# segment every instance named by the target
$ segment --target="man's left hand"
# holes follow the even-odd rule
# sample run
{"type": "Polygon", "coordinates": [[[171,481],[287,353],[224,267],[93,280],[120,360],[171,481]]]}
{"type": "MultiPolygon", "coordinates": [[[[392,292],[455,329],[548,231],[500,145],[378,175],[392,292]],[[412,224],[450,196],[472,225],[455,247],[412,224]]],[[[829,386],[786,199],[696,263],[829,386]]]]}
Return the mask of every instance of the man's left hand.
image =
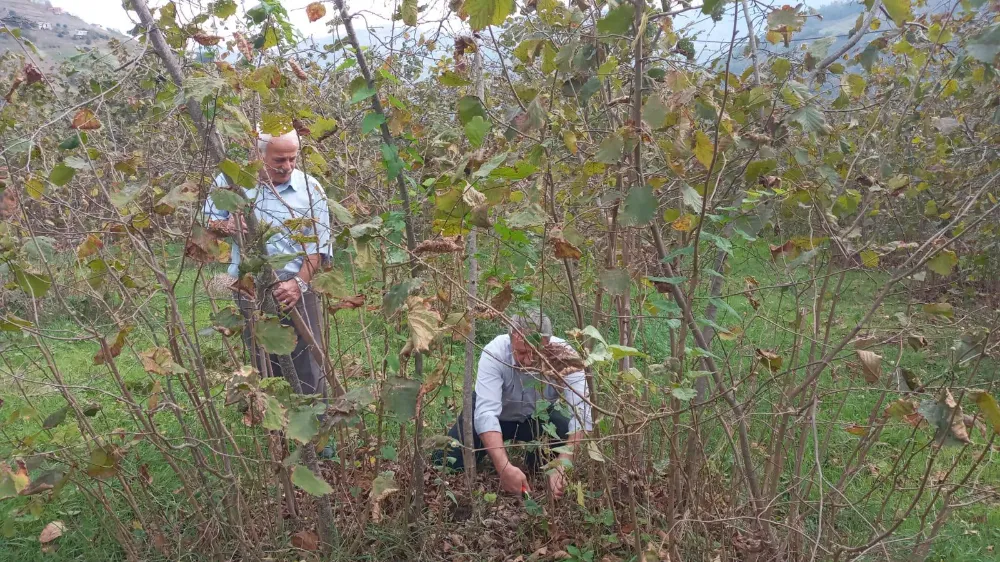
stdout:
{"type": "Polygon", "coordinates": [[[565,466],[560,462],[556,467],[552,469],[548,477],[549,488],[552,494],[555,499],[560,499],[564,494],[567,483],[567,480],[565,474],[565,466]]]}
{"type": "Polygon", "coordinates": [[[278,283],[273,291],[274,298],[281,304],[283,308],[288,309],[294,307],[301,297],[301,292],[298,284],[293,278],[285,281],[278,283]]]}

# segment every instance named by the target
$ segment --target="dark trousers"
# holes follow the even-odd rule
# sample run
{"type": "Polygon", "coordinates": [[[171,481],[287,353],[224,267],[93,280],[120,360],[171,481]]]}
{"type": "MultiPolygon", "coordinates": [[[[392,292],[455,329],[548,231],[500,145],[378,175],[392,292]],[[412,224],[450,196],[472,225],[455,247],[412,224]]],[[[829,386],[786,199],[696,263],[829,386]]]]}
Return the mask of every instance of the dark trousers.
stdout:
{"type": "MultiPolygon", "coordinates": [[[[528,443],[539,440],[544,436],[552,437],[542,429],[546,421],[533,417],[521,422],[499,421],[503,440],[528,443]]],[[[548,409],[548,421],[554,424],[559,439],[549,443],[549,448],[554,449],[564,444],[567,438],[570,419],[551,405],[548,409]]],[[[524,461],[529,471],[535,471],[549,461],[551,456],[547,451],[542,451],[535,447],[530,447],[525,454],[524,461]]],[[[450,466],[456,470],[464,470],[463,447],[457,446],[447,451],[445,456],[439,452],[435,456],[439,464],[447,464],[447,456],[457,459],[450,466]]],[[[448,432],[448,436],[464,444],[468,443],[462,434],[465,413],[463,412],[448,432]]],[[[477,464],[486,456],[480,436],[473,428],[473,442],[477,464]]],[[[476,395],[473,394],[473,412],[475,409],[476,395]]]]}
{"type": "MultiPolygon", "coordinates": [[[[314,357],[305,337],[296,329],[297,343],[291,355],[292,360],[302,388],[302,394],[320,394],[326,397],[326,381],[323,369],[314,357]]],[[[319,304],[319,299],[315,293],[307,291],[294,306],[309,327],[316,342],[322,346],[323,338],[321,328],[321,310],[319,304]]],[[[241,334],[248,350],[258,349],[259,356],[252,358],[252,363],[265,375],[265,366],[260,364],[261,355],[265,353],[253,344],[249,322],[241,334]]],[[[249,317],[254,305],[242,296],[236,296],[236,302],[244,317],[249,317]]],[[[281,370],[277,355],[267,354],[270,365],[270,376],[284,376],[281,370]]],[[[290,314],[283,314],[280,321],[284,325],[295,327],[292,319],[290,314]]]]}

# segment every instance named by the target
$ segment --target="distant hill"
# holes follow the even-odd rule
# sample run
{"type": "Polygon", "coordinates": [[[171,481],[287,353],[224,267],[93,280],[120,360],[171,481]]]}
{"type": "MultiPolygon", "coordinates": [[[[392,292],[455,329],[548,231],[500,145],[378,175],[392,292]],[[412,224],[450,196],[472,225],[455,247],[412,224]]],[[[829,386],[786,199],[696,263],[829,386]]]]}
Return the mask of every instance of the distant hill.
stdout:
{"type": "MultiPolygon", "coordinates": [[[[126,40],[126,36],[98,25],[90,24],[79,18],[52,7],[47,0],[0,0],[0,22],[12,29],[17,28],[21,30],[21,36],[31,41],[38,50],[42,66],[50,68],[83,50],[95,49],[104,50],[109,39],[126,40]]],[[[0,50],[19,49],[14,39],[8,33],[0,33],[0,50]]]]}

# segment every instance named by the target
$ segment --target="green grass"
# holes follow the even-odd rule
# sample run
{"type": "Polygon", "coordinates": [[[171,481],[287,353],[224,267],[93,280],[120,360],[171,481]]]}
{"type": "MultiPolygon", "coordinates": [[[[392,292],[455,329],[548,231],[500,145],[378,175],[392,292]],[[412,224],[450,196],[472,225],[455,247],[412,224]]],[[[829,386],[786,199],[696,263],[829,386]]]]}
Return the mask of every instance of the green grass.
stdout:
{"type": "MultiPolygon", "coordinates": [[[[801,372],[787,373],[795,334],[789,326],[799,308],[811,308],[813,292],[804,284],[793,288],[761,290],[758,312],[742,294],[744,276],[754,276],[763,288],[808,276],[804,268],[788,272],[770,261],[765,244],[738,246],[729,266],[725,301],[735,314],[721,309],[715,323],[727,328],[739,327],[743,334],[736,340],[714,342],[729,383],[736,383],[741,400],[756,399],[755,414],[772,412],[785,377],[801,380],[801,372]],[[785,359],[776,384],[766,382],[771,375],[755,361],[756,348],[773,350],[785,359]]],[[[38,534],[48,521],[63,520],[68,527],[52,560],[121,560],[125,558],[110,532],[109,521],[78,486],[68,485],[51,501],[41,501],[46,495],[0,501],[4,538],[0,543],[0,560],[33,559],[39,551],[38,534]]],[[[0,373],[4,402],[0,431],[0,459],[22,455],[27,451],[79,446],[79,427],[67,421],[51,430],[39,430],[44,419],[66,404],[42,365],[44,359],[26,335],[9,334],[0,373]]],[[[862,470],[845,490],[856,509],[840,509],[837,515],[837,531],[853,543],[870,532],[868,525],[893,487],[914,485],[924,466],[933,432],[922,428],[911,441],[911,427],[893,422],[883,432],[862,470]],[[894,483],[879,482],[874,474],[886,472],[904,446],[924,449],[904,476],[894,483]],[[874,485],[877,490],[861,501],[874,485]]],[[[860,438],[843,430],[852,423],[866,425],[882,394],[845,365],[856,361],[850,345],[820,379],[818,429],[821,440],[830,431],[829,453],[822,466],[827,481],[839,479],[847,455],[860,438]]],[[[51,354],[77,401],[102,403],[103,409],[91,421],[102,435],[123,427],[131,435],[134,423],[105,367],[92,364],[98,345],[92,341],[48,341],[51,354]]],[[[1000,512],[991,502],[958,510],[949,520],[931,551],[932,560],[988,559],[988,547],[996,542],[1000,512]]],[[[151,444],[139,442],[122,462],[122,470],[133,475],[146,464],[153,483],[139,494],[147,508],[167,521],[184,522],[186,506],[177,476],[151,444]]],[[[376,364],[381,364],[386,344],[393,355],[403,344],[402,335],[383,340],[385,329],[377,313],[365,315],[370,324],[368,347],[356,311],[340,311],[331,327],[338,373],[352,357],[366,365],[369,346],[376,364]]],[[[904,347],[900,365],[914,371],[924,382],[951,374],[948,348],[961,331],[948,321],[920,316],[914,307],[909,316],[932,345],[920,352],[904,347]]],[[[183,317],[198,319],[190,332],[198,340],[203,358],[221,383],[230,372],[220,334],[201,332],[211,312],[207,296],[191,297],[196,273],[188,269],[181,276],[176,292],[183,317]]],[[[837,303],[831,342],[836,342],[864,316],[873,296],[888,277],[881,272],[849,272],[837,303]]],[[[426,412],[426,435],[443,431],[452,423],[461,402],[461,344],[452,344],[454,360],[426,412]]],[[[669,355],[669,332],[665,320],[647,317],[635,345],[650,356],[635,363],[643,372],[669,355]]],[[[152,346],[154,337],[163,346],[166,331],[161,321],[166,299],[157,294],[144,304],[152,329],[140,321],[128,341],[138,352],[152,346]]],[[[145,406],[155,377],[145,372],[133,353],[125,351],[116,364],[138,404],[145,406]]],[[[908,311],[905,293],[889,297],[866,329],[887,337],[900,329],[896,313],[908,311]]],[[[707,451],[717,474],[727,475],[736,470],[727,440],[718,432],[708,435],[707,451]]],[[[224,415],[241,446],[251,445],[261,432],[243,425],[238,411],[225,407],[224,415]]],[[[572,326],[565,298],[556,293],[545,300],[558,329],[572,326]]],[[[167,410],[153,416],[158,429],[167,436],[180,437],[182,428],[167,410]]],[[[44,324],[45,333],[64,337],[78,333],[69,321],[54,315],[44,324]]],[[[883,357],[883,381],[889,380],[900,349],[889,344],[876,349],[883,357]]],[[[109,494],[115,514],[129,525],[138,518],[119,494],[109,494]]],[[[612,368],[600,375],[602,393],[628,387],[612,368]]],[[[503,328],[493,322],[480,322],[476,341],[483,345],[503,328]]],[[[756,419],[751,425],[751,440],[766,444],[773,429],[756,419]]],[[[983,485],[996,481],[1000,473],[989,458],[976,478],[983,485]]],[[[993,362],[986,361],[971,386],[984,387],[992,381],[993,362]]],[[[976,445],[965,452],[958,471],[982,450],[983,437],[975,435],[976,445]]],[[[150,536],[137,524],[129,530],[139,543],[149,544],[150,536]]],[[[398,426],[388,423],[384,443],[397,444],[398,426]]],[[[900,527],[904,536],[915,533],[918,521],[912,516],[900,527]]],[[[960,448],[943,448],[938,465],[960,453],[960,448]]],[[[618,341],[615,327],[604,329],[607,341],[618,341]]],[[[804,458],[814,458],[812,438],[806,442],[804,458]]],[[[796,460],[796,451],[790,446],[786,460],[790,468],[796,460]]],[[[212,389],[220,404],[225,390],[220,383],[212,389]]],[[[651,376],[662,387],[671,383],[666,375],[651,376]]],[[[347,381],[352,388],[373,381],[361,378],[347,381]]],[[[197,528],[178,526],[176,532],[191,535],[197,528]]],[[[795,423],[792,431],[812,430],[808,424],[795,423]]],[[[890,390],[879,410],[898,396],[890,390]]],[[[706,295],[698,295],[696,308],[703,311],[706,295]]],[[[808,343],[796,362],[804,364],[808,343]]],[[[105,321],[106,334],[115,332],[111,322],[105,321]]],[[[812,500],[818,500],[818,488],[812,486],[812,500]]],[[[954,373],[964,382],[964,368],[954,373]]],[[[725,404],[713,410],[726,415],[725,404]]],[[[43,461],[43,467],[57,467],[52,461],[43,461]]],[[[372,284],[371,295],[384,289],[372,284]]],[[[182,396],[177,403],[191,406],[182,396]]]]}

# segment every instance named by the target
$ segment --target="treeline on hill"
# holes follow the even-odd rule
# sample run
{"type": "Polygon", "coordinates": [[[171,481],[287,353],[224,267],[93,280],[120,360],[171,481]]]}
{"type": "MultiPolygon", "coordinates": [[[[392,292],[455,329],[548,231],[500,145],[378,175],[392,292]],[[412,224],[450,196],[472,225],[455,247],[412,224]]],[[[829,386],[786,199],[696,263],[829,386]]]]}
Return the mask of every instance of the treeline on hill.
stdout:
{"type": "MultiPolygon", "coordinates": [[[[997,536],[995,437],[1000,418],[993,387],[997,240],[1000,28],[997,3],[971,0],[917,6],[909,0],[869,0],[843,42],[794,41],[814,12],[749,2],[462,0],[399,3],[390,25],[367,32],[362,3],[316,2],[306,8],[310,21],[329,21],[330,42],[304,42],[278,0],[239,10],[235,0],[202,3],[129,1],[140,24],[132,41],[74,58],[44,75],[28,41],[2,55],[0,214],[0,559],[147,560],[151,559],[598,560],[856,560],[989,559],[997,536]],[[300,166],[326,187],[334,226],[334,263],[313,282],[324,303],[322,364],[334,394],[327,403],[291,392],[297,381],[262,377],[252,369],[238,333],[251,321],[256,347],[286,354],[296,340],[264,291],[264,316],[243,320],[222,274],[231,246],[199,225],[211,180],[221,172],[236,186],[253,186],[259,165],[252,154],[257,132],[300,132],[300,166]],[[475,360],[509,315],[539,305],[582,356],[597,425],[573,459],[568,497],[552,501],[539,483],[532,498],[504,497],[488,467],[459,474],[427,462],[472,391],[475,360]],[[700,59],[690,23],[704,20],[728,31],[716,58],[700,59]],[[333,443],[335,459],[318,460],[316,452],[333,443]]],[[[262,256],[265,228],[252,223],[238,284],[267,286],[284,256],[262,256]]],[[[248,204],[239,189],[212,194],[215,205],[239,212],[248,204]]]]}

